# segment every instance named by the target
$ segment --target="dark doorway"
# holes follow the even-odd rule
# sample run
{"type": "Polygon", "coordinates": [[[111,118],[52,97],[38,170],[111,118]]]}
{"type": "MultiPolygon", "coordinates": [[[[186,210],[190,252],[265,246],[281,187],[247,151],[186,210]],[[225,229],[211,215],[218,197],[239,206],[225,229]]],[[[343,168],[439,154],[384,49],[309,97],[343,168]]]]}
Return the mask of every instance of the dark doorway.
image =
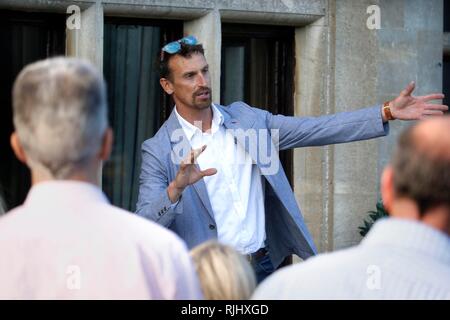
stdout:
{"type": "Polygon", "coordinates": [[[182,21],[166,21],[135,19],[113,18],[106,18],[104,29],[104,73],[108,89],[109,120],[114,132],[114,144],[111,158],[103,165],[103,190],[114,205],[134,212],[137,200],[139,187],[139,177],[141,165],[141,144],[147,139],[153,136],[170,114],[172,106],[168,97],[163,93],[159,83],[159,67],[158,63],[159,51],[163,44],[181,38],[182,34],[182,21]]]}
{"type": "MultiPolygon", "coordinates": [[[[270,26],[229,24],[223,24],[222,29],[221,103],[226,105],[236,101],[243,101],[252,106],[266,110],[274,114],[294,115],[294,67],[295,63],[294,56],[294,28],[270,26]]],[[[293,150],[280,151],[280,159],[292,187],[293,175],[293,150]]]]}
{"type": "Polygon", "coordinates": [[[13,131],[11,93],[13,83],[17,75],[24,66],[34,61],[57,55],[64,55],[65,49],[65,15],[41,13],[32,13],[0,10],[0,107],[2,108],[0,120],[0,196],[4,198],[4,204],[8,210],[22,204],[30,187],[30,173],[27,167],[18,161],[13,153],[9,142],[10,136],[13,131]]]}

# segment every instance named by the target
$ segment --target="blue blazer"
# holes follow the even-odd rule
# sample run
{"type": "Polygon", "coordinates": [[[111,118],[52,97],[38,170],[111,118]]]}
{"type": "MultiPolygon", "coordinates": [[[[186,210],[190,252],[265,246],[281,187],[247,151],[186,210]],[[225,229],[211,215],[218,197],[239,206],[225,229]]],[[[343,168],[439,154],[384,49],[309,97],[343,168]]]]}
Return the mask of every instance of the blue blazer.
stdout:
{"type": "MultiPolygon", "coordinates": [[[[190,150],[189,142],[184,133],[173,110],[170,117],[153,137],[142,144],[142,167],[140,177],[140,186],[137,207],[137,214],[154,221],[172,230],[184,239],[189,249],[206,240],[217,238],[217,231],[213,213],[205,183],[202,179],[184,190],[178,203],[174,206],[169,199],[166,189],[179,170],[179,163],[185,156],[179,152],[181,144],[184,150],[190,150]]],[[[388,134],[388,124],[383,124],[381,116],[381,106],[375,106],[355,111],[317,117],[292,117],[272,114],[264,110],[251,107],[242,102],[235,102],[228,106],[216,105],[224,117],[224,125],[226,129],[267,129],[278,129],[278,144],[275,146],[270,138],[269,146],[282,150],[299,147],[326,145],[368,139],[388,134]]],[[[264,174],[264,166],[257,155],[248,150],[248,144],[238,140],[260,168],[264,178],[266,242],[270,249],[270,257],[275,267],[287,256],[294,253],[304,260],[317,252],[282,166],[278,163],[277,173],[264,174]]]]}

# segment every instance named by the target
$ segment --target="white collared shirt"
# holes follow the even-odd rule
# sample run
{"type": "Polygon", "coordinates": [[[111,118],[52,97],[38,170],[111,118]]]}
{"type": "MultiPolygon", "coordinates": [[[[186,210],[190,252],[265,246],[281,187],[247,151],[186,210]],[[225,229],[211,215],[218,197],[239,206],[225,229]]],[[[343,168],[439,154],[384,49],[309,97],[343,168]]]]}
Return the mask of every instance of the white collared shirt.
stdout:
{"type": "Polygon", "coordinates": [[[37,184],[31,188],[24,204],[3,215],[0,219],[0,299],[194,299],[201,298],[200,286],[185,245],[174,233],[154,223],[109,204],[100,189],[91,184],[73,181],[50,181],[37,184]]]}
{"type": "Polygon", "coordinates": [[[217,168],[217,173],[204,179],[217,226],[218,240],[233,247],[243,254],[253,253],[264,246],[265,234],[265,227],[264,204],[261,173],[258,167],[240,144],[236,143],[232,134],[223,124],[224,119],[217,107],[212,104],[213,117],[210,131],[202,132],[200,124],[193,125],[181,117],[175,108],[175,113],[182,128],[191,145],[195,149],[207,144],[207,148],[197,159],[200,169],[217,168]]]}

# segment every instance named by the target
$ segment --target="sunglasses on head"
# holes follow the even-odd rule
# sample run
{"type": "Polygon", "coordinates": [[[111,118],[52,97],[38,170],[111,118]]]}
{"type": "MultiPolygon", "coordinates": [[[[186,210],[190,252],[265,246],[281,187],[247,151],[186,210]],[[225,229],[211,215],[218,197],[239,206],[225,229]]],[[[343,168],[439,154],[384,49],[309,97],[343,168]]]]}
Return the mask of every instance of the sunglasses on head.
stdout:
{"type": "Polygon", "coordinates": [[[166,52],[170,54],[174,54],[180,51],[181,49],[181,43],[183,43],[189,45],[196,45],[198,41],[197,40],[195,36],[190,35],[183,38],[169,43],[164,46],[161,50],[161,61],[163,60],[164,56],[164,52],[166,52]]]}

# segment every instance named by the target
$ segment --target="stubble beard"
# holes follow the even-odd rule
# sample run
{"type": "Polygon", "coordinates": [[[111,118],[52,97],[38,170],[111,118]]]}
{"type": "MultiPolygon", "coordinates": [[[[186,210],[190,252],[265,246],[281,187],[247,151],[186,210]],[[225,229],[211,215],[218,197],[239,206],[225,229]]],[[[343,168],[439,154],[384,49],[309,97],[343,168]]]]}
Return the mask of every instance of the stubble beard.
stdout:
{"type": "Polygon", "coordinates": [[[212,103],[212,91],[210,88],[206,88],[208,89],[209,97],[208,99],[199,101],[198,96],[197,98],[198,91],[193,94],[192,99],[192,105],[195,109],[202,110],[210,107],[212,103]]]}

